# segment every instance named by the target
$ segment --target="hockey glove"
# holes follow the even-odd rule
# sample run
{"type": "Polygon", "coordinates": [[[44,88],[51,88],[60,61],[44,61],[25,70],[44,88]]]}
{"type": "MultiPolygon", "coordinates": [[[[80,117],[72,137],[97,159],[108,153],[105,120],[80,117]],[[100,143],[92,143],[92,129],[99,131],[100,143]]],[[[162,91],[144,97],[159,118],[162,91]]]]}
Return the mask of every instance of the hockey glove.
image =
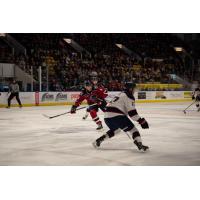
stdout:
{"type": "Polygon", "coordinates": [[[94,95],[92,97],[91,95],[91,100],[99,106],[101,105],[103,100],[94,95]]]}
{"type": "Polygon", "coordinates": [[[77,106],[73,105],[71,108],[71,112],[70,110],[71,114],[77,113],[76,112],[77,106]]]}
{"type": "Polygon", "coordinates": [[[94,102],[98,102],[98,99],[96,95],[93,95],[89,98],[94,102]]]}
{"type": "Polygon", "coordinates": [[[192,99],[193,101],[195,98],[193,94],[192,99]]]}
{"type": "Polygon", "coordinates": [[[102,99],[101,103],[101,107],[104,108],[106,107],[107,103],[105,100],[106,99],[102,99]]]}
{"type": "Polygon", "coordinates": [[[96,102],[98,106],[104,106],[105,102],[104,101],[106,100],[98,98],[96,102]]]}
{"type": "Polygon", "coordinates": [[[143,129],[148,129],[149,127],[148,123],[147,122],[144,118],[140,118],[138,121],[138,122],[141,126],[143,129]]]}

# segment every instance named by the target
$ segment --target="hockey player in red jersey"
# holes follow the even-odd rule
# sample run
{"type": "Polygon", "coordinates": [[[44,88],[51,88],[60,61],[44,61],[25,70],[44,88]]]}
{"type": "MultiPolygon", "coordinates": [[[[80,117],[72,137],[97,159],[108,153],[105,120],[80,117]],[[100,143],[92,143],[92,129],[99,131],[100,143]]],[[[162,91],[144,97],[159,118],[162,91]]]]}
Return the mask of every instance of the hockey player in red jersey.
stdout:
{"type": "Polygon", "coordinates": [[[129,116],[132,120],[136,121],[140,124],[143,129],[145,129],[149,128],[147,121],[139,116],[135,107],[135,99],[133,95],[136,87],[137,86],[133,83],[126,83],[124,92],[122,92],[109,103],[106,107],[105,116],[104,120],[109,129],[106,133],[97,139],[93,144],[94,148],[100,147],[101,143],[105,140],[110,138],[114,136],[122,130],[125,132],[129,132],[132,136],[133,141],[134,143],[140,151],[145,151],[149,149],[149,147],[144,145],[143,145],[139,131],[128,117],[129,116]]]}
{"type": "Polygon", "coordinates": [[[75,103],[72,107],[71,109],[71,113],[75,113],[78,106],[85,100],[86,100],[89,106],[88,110],[93,120],[97,125],[97,130],[99,130],[103,128],[102,123],[99,118],[97,114],[98,110],[98,108],[101,108],[103,111],[105,106],[106,106],[102,99],[104,96],[101,90],[95,90],[91,82],[87,81],[85,84],[85,88],[82,91],[79,98],[77,99],[75,103]]]}
{"type": "MultiPolygon", "coordinates": [[[[96,77],[91,77],[90,80],[91,78],[91,82],[93,85],[93,90],[94,90],[93,94],[94,92],[96,97],[97,95],[100,102],[101,102],[98,106],[103,112],[104,110],[104,109],[107,103],[106,103],[105,99],[108,95],[107,90],[104,86],[98,83],[98,78],[96,77]]],[[[88,116],[90,112],[90,109],[88,108],[87,107],[86,112],[83,118],[82,118],[83,120],[87,119],[88,116]]]]}

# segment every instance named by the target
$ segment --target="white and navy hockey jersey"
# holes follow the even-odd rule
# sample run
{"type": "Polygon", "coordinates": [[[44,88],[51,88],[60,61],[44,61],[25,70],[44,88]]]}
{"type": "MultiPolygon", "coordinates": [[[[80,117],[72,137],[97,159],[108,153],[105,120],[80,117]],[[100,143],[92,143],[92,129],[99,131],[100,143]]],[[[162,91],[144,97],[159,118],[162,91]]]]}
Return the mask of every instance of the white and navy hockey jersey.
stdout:
{"type": "Polygon", "coordinates": [[[135,121],[137,121],[140,117],[137,112],[136,108],[135,107],[135,100],[133,96],[132,97],[128,97],[126,93],[122,92],[117,96],[110,102],[107,105],[105,113],[105,118],[111,118],[116,116],[123,115],[129,116],[135,121]]]}
{"type": "Polygon", "coordinates": [[[198,88],[196,88],[194,92],[193,91],[192,95],[198,102],[200,99],[200,89],[198,88]]]}

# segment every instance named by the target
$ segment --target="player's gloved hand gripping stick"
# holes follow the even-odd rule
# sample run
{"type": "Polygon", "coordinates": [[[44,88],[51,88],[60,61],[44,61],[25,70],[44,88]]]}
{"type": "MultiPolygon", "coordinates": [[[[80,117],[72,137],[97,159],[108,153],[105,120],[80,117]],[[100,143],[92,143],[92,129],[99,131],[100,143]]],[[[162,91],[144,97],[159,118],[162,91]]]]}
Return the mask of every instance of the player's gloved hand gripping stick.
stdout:
{"type": "Polygon", "coordinates": [[[140,118],[138,121],[139,125],[140,124],[143,129],[148,129],[149,128],[149,124],[148,123],[144,118],[140,118]]]}

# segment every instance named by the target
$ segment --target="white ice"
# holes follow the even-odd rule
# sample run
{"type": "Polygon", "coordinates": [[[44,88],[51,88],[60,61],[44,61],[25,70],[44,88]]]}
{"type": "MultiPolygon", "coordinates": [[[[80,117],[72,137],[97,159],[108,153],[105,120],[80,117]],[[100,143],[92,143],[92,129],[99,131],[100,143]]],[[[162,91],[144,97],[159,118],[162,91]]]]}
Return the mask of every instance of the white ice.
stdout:
{"type": "MultiPolygon", "coordinates": [[[[150,130],[141,129],[136,122],[135,124],[141,133],[144,144],[150,146],[150,151],[145,153],[138,152],[135,146],[125,133],[121,132],[120,134],[113,138],[104,142],[99,150],[94,149],[92,145],[93,141],[104,133],[108,129],[104,123],[104,131],[100,132],[96,131],[96,124],[92,121],[90,117],[84,122],[81,117],[85,114],[85,110],[77,111],[75,115],[69,114],[53,119],[48,119],[42,116],[42,114],[53,115],[68,111],[71,107],[67,106],[45,107],[13,108],[9,109],[0,108],[0,165],[80,165],[166,165],[200,165],[200,113],[196,112],[196,108],[194,106],[188,110],[186,115],[181,111],[188,106],[190,102],[184,103],[155,103],[137,104],[138,111],[140,115],[146,118],[150,125],[150,130]]],[[[99,115],[103,121],[103,114],[101,111],[99,115]]]]}

